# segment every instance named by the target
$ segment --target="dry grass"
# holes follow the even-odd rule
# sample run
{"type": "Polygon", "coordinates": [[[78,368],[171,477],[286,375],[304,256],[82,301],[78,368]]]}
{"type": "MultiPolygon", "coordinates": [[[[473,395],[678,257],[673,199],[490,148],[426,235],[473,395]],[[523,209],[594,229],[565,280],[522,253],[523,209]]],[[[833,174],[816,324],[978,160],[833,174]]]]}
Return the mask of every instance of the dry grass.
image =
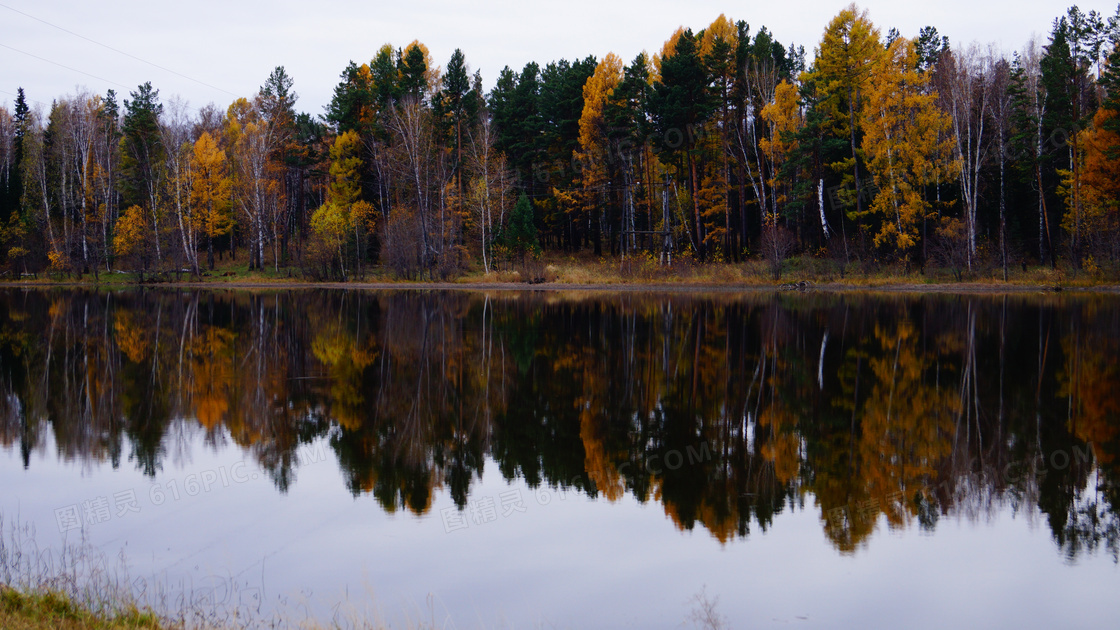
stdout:
{"type": "MultiPolygon", "coordinates": [[[[136,583],[131,580],[124,551],[115,559],[106,555],[84,539],[65,543],[58,549],[38,545],[34,526],[8,521],[0,513],[0,630],[381,630],[388,627],[381,619],[372,590],[352,600],[348,595],[332,603],[334,614],[329,622],[308,618],[306,606],[311,603],[295,597],[277,598],[279,606],[271,611],[238,605],[235,597],[216,597],[214,590],[144,580],[140,595],[135,593],[136,583]]],[[[429,601],[429,611],[417,610],[403,627],[420,629],[435,628],[435,601],[429,601]]]]}
{"type": "Polygon", "coordinates": [[[54,592],[25,594],[0,586],[0,628],[7,630],[175,630],[173,626],[164,624],[153,614],[133,609],[118,613],[98,614],[76,604],[65,594],[54,592]]]}
{"type": "MultiPolygon", "coordinates": [[[[897,264],[849,263],[827,257],[804,255],[784,261],[780,280],[775,281],[767,261],[753,259],[736,263],[697,263],[686,256],[676,258],[672,265],[663,265],[650,255],[640,255],[627,258],[597,258],[588,254],[569,256],[553,255],[544,257],[545,281],[555,285],[602,287],[633,285],[685,286],[692,285],[765,288],[800,283],[836,289],[858,288],[920,290],[924,287],[946,290],[957,288],[961,290],[1085,289],[1120,285],[1120,273],[1091,272],[1037,265],[1009,269],[1008,280],[1004,281],[1001,267],[991,264],[979,265],[963,274],[963,281],[958,281],[950,270],[928,266],[924,269],[897,264]]],[[[525,276],[517,270],[500,270],[485,275],[479,272],[466,273],[457,280],[457,284],[525,284],[525,276]]]]}

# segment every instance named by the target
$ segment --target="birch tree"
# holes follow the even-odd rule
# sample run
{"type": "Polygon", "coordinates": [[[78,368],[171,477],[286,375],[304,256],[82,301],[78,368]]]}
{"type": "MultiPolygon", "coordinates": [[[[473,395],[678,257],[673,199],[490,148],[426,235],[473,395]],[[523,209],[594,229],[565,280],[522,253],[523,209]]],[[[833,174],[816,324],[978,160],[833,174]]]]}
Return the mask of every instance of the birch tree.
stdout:
{"type": "Polygon", "coordinates": [[[269,121],[263,119],[257,106],[242,97],[232,104],[227,113],[225,134],[232,165],[234,198],[245,219],[244,229],[248,242],[250,271],[263,269],[264,253],[267,235],[266,224],[270,201],[275,201],[277,183],[271,175],[270,157],[276,139],[269,121]]]}
{"type": "Polygon", "coordinates": [[[505,155],[494,148],[496,138],[490,116],[484,115],[469,138],[468,151],[468,167],[472,177],[467,200],[479,232],[480,249],[484,272],[489,275],[492,264],[491,246],[495,237],[503,229],[515,178],[509,167],[505,155]]]}
{"type": "Polygon", "coordinates": [[[174,97],[166,103],[165,114],[160,126],[161,143],[165,148],[164,154],[167,176],[165,181],[168,188],[167,201],[172,207],[180,238],[181,249],[184,259],[196,276],[199,274],[194,213],[191,198],[193,172],[192,165],[193,144],[190,137],[193,124],[187,111],[188,104],[178,97],[174,97]]]}
{"type": "Polygon", "coordinates": [[[941,70],[945,81],[941,89],[942,106],[950,115],[956,152],[968,245],[967,267],[970,271],[976,256],[977,218],[981,172],[989,156],[988,146],[990,142],[989,111],[992,101],[990,96],[991,84],[991,60],[980,52],[975,44],[967,48],[955,51],[943,62],[941,70]]]}
{"type": "Polygon", "coordinates": [[[1000,255],[1004,282],[1008,279],[1007,213],[1006,192],[1006,174],[1012,122],[1012,94],[1010,90],[1011,74],[1011,64],[996,52],[994,48],[989,50],[989,66],[991,70],[989,97],[991,101],[989,109],[992,120],[993,152],[998,163],[999,177],[999,229],[1000,255]]]}

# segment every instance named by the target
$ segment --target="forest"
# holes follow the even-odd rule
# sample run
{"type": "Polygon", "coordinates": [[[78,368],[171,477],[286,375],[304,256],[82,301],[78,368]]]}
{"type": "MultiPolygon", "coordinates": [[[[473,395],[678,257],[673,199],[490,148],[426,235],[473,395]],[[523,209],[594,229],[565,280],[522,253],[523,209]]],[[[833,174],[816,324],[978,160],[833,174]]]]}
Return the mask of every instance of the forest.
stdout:
{"type": "Polygon", "coordinates": [[[324,113],[299,112],[294,79],[278,66],[254,95],[196,110],[145,82],[127,95],[84,91],[54,98],[50,107],[31,107],[22,87],[12,108],[0,107],[0,260],[5,278],[83,276],[114,272],[205,275],[236,260],[251,270],[315,279],[354,280],[374,275],[442,280],[577,256],[665,265],[766,261],[776,279],[790,258],[818,259],[842,276],[848,271],[889,268],[908,275],[946,269],[956,278],[1008,275],[1031,266],[1112,277],[1120,268],[1120,8],[1112,18],[1073,7],[1055,18],[1046,37],[1009,54],[989,44],[950,42],[931,25],[910,36],[877,26],[853,4],[831,18],[809,57],[800,45],[783,45],[769,29],[720,16],[700,31],[680,27],[655,51],[626,62],[614,54],[503,68],[488,93],[460,49],[441,67],[422,42],[381,46],[369,61],[347,65],[324,113]]]}

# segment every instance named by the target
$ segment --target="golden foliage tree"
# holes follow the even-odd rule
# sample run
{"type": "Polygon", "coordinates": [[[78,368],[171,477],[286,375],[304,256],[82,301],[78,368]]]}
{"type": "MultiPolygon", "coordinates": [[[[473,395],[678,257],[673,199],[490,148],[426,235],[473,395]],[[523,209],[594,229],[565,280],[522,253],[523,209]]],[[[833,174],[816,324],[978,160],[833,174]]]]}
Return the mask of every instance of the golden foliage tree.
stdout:
{"type": "Polygon", "coordinates": [[[226,155],[214,139],[208,132],[204,132],[194,144],[191,163],[194,175],[191,196],[192,203],[195,207],[196,228],[207,238],[207,267],[212,271],[215,265],[213,240],[217,237],[230,233],[233,225],[233,218],[231,214],[231,191],[232,187],[226,155]]]}
{"type": "Polygon", "coordinates": [[[843,177],[844,188],[839,196],[849,207],[854,206],[854,211],[849,211],[849,218],[858,218],[863,212],[861,193],[865,183],[865,176],[861,170],[860,141],[861,131],[859,122],[873,71],[884,52],[879,32],[866,14],[853,3],[839,13],[826,28],[812,69],[804,78],[816,86],[819,110],[824,114],[825,128],[830,135],[849,142],[850,156],[829,166],[843,177]]]}
{"type": "Polygon", "coordinates": [[[1087,255],[1085,260],[1076,260],[1075,264],[1090,263],[1089,267],[1095,267],[1095,258],[1107,256],[1115,258],[1118,248],[1116,237],[1120,231],[1120,162],[1111,155],[1120,145],[1120,135],[1113,131],[1118,115],[1116,110],[1101,107],[1096,113],[1091,127],[1079,132],[1078,150],[1073,155],[1080,168],[1080,188],[1077,197],[1073,193],[1075,182],[1073,170],[1059,170],[1062,182],[1057,191],[1067,206],[1061,226],[1070,236],[1072,242],[1080,244],[1078,253],[1087,255]]]}
{"type": "Polygon", "coordinates": [[[873,69],[867,88],[866,100],[861,119],[864,135],[862,146],[869,170],[879,191],[868,211],[882,219],[874,240],[876,245],[887,249],[908,260],[909,252],[918,242],[920,227],[930,208],[922,189],[934,181],[934,177],[949,161],[951,147],[947,141],[950,122],[946,114],[937,107],[936,96],[927,89],[928,74],[918,72],[915,48],[910,40],[898,37],[890,46],[873,69]]]}
{"type": "MultiPolygon", "coordinates": [[[[759,140],[760,149],[776,167],[773,172],[772,190],[776,193],[781,188],[778,175],[792,153],[797,152],[798,144],[795,135],[806,125],[797,87],[784,79],[776,88],[774,101],[766,105],[761,112],[762,119],[771,127],[771,137],[764,137],[759,140]]],[[[778,204],[785,203],[788,190],[777,199],[778,204]]],[[[776,220],[775,216],[770,220],[776,220]]]]}
{"type": "Polygon", "coordinates": [[[233,196],[245,219],[243,226],[250,250],[249,269],[263,269],[265,245],[269,235],[266,229],[270,212],[279,202],[281,188],[278,180],[278,166],[272,159],[273,150],[278,146],[279,136],[273,123],[261,115],[259,104],[240,98],[229,106],[225,123],[226,145],[229,150],[233,196]]]}
{"type": "Polygon", "coordinates": [[[354,238],[356,268],[361,265],[363,236],[374,226],[375,213],[372,205],[360,199],[362,141],[357,132],[349,130],[337,136],[330,150],[329,182],[325,204],[314,212],[311,221],[313,238],[312,253],[331,251],[338,255],[337,261],[344,276],[346,267],[344,250],[351,234],[354,238]]]}
{"type": "Polygon", "coordinates": [[[590,220],[600,223],[608,183],[611,177],[608,132],[608,124],[604,112],[612,93],[621,81],[623,64],[620,58],[613,53],[608,53],[596,68],[594,73],[583,86],[584,107],[579,122],[579,147],[576,156],[582,167],[581,178],[583,193],[580,206],[590,220]]]}
{"type": "Polygon", "coordinates": [[[146,270],[149,262],[148,249],[149,236],[144,209],[136,204],[126,209],[117,222],[113,245],[115,255],[126,260],[130,260],[134,265],[139,264],[142,270],[146,270]]]}

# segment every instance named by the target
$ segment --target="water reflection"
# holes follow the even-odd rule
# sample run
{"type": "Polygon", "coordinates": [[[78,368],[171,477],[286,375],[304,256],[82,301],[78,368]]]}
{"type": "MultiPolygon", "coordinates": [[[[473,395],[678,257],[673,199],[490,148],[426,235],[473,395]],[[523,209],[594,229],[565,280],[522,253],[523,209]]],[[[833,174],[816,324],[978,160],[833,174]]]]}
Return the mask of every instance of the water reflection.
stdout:
{"type": "Polygon", "coordinates": [[[21,452],[25,468],[49,442],[65,461],[135,467],[151,477],[174,462],[177,434],[201,426],[209,449],[238,448],[252,455],[282,493],[297,481],[300,447],[327,438],[354,496],[371,495],[386,511],[428,512],[436,494],[445,490],[463,510],[488,458],[509,478],[615,501],[626,494],[659,505],[683,531],[700,525],[722,542],[770,527],[775,515],[793,504],[819,511],[822,533],[843,553],[867,544],[875,530],[916,526],[931,529],[947,514],[980,520],[1005,509],[1044,517],[1057,543],[1071,557],[1101,549],[1118,557],[1120,451],[1120,300],[1109,297],[911,297],[646,294],[290,291],[286,292],[134,292],[6,291],[0,297],[0,443],[21,452]]]}

